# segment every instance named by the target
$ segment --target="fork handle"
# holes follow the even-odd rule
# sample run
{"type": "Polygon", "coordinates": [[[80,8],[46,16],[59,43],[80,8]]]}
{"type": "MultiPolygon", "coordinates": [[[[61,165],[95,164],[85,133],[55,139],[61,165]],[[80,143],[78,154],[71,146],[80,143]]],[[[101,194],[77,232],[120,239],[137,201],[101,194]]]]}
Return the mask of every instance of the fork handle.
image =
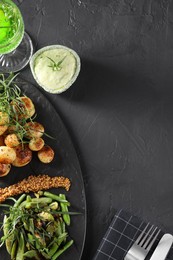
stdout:
{"type": "Polygon", "coordinates": [[[129,255],[128,256],[126,255],[124,259],[125,260],[135,260],[135,258],[133,256],[129,255]]]}
{"type": "Polygon", "coordinates": [[[124,260],[138,260],[140,258],[137,258],[132,255],[129,255],[129,254],[125,256],[124,260]]]}
{"type": "Polygon", "coordinates": [[[147,252],[144,248],[140,247],[139,249],[139,246],[134,243],[133,245],[127,253],[124,259],[125,260],[144,260],[147,254],[147,252]]]}
{"type": "Polygon", "coordinates": [[[132,254],[131,255],[130,250],[125,257],[124,260],[140,260],[145,258],[146,257],[142,254],[141,253],[140,251],[136,252],[137,253],[134,257],[134,254],[132,254]]]}

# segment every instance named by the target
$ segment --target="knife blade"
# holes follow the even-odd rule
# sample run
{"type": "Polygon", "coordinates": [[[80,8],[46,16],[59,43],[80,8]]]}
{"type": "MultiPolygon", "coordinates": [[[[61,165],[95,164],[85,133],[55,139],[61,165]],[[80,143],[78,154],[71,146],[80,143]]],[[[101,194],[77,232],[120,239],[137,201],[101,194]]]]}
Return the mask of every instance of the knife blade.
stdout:
{"type": "Polygon", "coordinates": [[[163,236],[159,242],[159,243],[151,257],[150,260],[165,260],[173,243],[173,236],[170,234],[167,234],[163,235],[163,236]]]}

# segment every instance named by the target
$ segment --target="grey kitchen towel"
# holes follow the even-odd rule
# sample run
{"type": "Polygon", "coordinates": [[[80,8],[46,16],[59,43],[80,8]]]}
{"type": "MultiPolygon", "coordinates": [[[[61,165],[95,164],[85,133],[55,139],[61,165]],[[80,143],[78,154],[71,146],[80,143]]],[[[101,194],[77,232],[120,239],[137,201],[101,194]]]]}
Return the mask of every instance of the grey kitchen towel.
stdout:
{"type": "MultiPolygon", "coordinates": [[[[147,223],[140,218],[140,217],[132,215],[132,214],[124,210],[120,210],[114,217],[113,220],[108,229],[100,244],[95,256],[93,260],[123,260],[129,249],[135,241],[139,235],[144,229],[145,228],[147,223]]],[[[164,233],[164,232],[161,231],[159,235],[157,240],[153,246],[151,250],[151,252],[147,257],[148,260],[157,245],[159,241],[159,240],[164,233]]],[[[173,260],[173,249],[172,247],[167,258],[167,260],[173,260]]]]}

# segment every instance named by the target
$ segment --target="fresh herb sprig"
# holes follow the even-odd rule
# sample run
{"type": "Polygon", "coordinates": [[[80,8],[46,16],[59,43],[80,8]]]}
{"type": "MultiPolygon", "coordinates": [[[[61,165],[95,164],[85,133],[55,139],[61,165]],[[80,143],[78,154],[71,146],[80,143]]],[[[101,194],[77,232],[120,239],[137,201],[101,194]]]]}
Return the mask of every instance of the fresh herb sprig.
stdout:
{"type": "Polygon", "coordinates": [[[61,65],[64,60],[65,60],[66,56],[64,57],[60,60],[60,61],[56,63],[52,58],[48,57],[47,58],[51,61],[50,65],[47,66],[51,68],[52,68],[53,71],[59,71],[63,68],[62,67],[61,65]]]}
{"type": "Polygon", "coordinates": [[[14,84],[11,86],[12,83],[17,76],[18,74],[15,75],[11,74],[10,74],[6,79],[4,74],[0,74],[0,111],[7,112],[7,110],[9,114],[10,102],[12,101],[20,96],[21,92],[19,87],[15,84],[14,84]]]}
{"type": "MultiPolygon", "coordinates": [[[[8,131],[13,133],[16,134],[21,144],[29,143],[29,141],[27,137],[28,130],[25,123],[32,122],[32,124],[37,116],[37,114],[33,115],[32,117],[28,117],[28,112],[25,106],[25,104],[21,98],[23,96],[25,96],[21,91],[20,87],[17,84],[15,80],[18,75],[19,74],[15,74],[11,73],[7,76],[3,75],[5,74],[0,74],[0,112],[4,112],[8,117],[9,119],[7,123],[6,121],[6,126],[8,126],[8,131]],[[20,116],[20,115],[25,115],[21,117],[20,116]],[[26,119],[25,117],[26,114],[26,119]]],[[[44,132],[42,133],[49,138],[53,139],[57,139],[44,132]]]]}
{"type": "Polygon", "coordinates": [[[21,90],[17,84],[15,82],[15,78],[19,75],[17,74],[15,75],[11,73],[8,77],[4,77],[6,76],[4,74],[0,74],[0,111],[6,113],[8,116],[9,120],[10,121],[6,123],[9,129],[11,127],[13,128],[13,132],[16,133],[19,139],[22,144],[24,143],[24,138],[27,132],[24,126],[27,121],[27,120],[32,121],[34,120],[32,118],[26,119],[25,118],[19,119],[19,114],[26,114],[26,110],[23,102],[20,97],[21,97],[21,90]]]}

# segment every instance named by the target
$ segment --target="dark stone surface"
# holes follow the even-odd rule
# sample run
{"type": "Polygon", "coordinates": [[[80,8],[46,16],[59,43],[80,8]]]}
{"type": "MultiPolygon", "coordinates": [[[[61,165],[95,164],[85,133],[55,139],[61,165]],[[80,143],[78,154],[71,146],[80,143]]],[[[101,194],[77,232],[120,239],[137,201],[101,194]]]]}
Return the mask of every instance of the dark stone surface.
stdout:
{"type": "MultiPolygon", "coordinates": [[[[173,1],[165,0],[67,0],[63,1],[57,0],[16,0],[23,14],[27,32],[31,35],[36,50],[44,46],[52,44],[62,44],[72,48],[80,55],[82,64],[81,72],[75,84],[66,92],[60,95],[51,95],[46,93],[47,97],[55,107],[63,120],[71,136],[79,157],[85,183],[88,211],[88,220],[86,246],[82,260],[91,260],[117,208],[126,208],[159,226],[169,232],[173,232],[173,208],[172,204],[173,190],[173,57],[173,1]]],[[[22,73],[25,78],[35,84],[28,66],[22,73]]]]}

